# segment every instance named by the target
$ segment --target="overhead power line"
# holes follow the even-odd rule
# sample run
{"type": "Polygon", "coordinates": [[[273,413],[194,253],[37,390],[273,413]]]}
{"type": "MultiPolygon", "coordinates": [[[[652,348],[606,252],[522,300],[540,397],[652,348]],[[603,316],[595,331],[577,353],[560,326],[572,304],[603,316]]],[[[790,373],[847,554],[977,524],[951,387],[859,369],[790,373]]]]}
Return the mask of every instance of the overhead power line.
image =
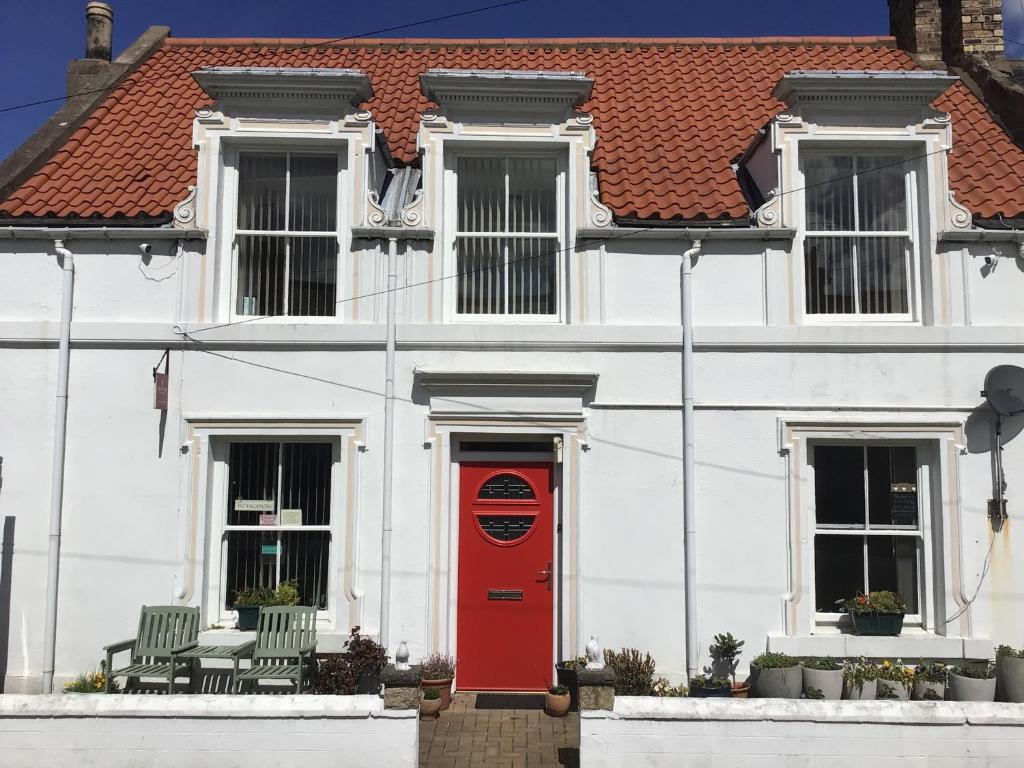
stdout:
{"type": "MultiPolygon", "coordinates": [[[[292,46],[289,46],[290,50],[300,50],[308,48],[317,48],[337,43],[405,29],[435,22],[449,20],[470,15],[526,3],[531,0],[507,0],[503,2],[415,21],[381,28],[347,36],[292,46]]],[[[73,93],[0,108],[0,113],[4,113],[17,110],[111,90],[109,87],[84,90],[73,93]]],[[[146,82],[144,78],[135,82],[146,82]]]]}

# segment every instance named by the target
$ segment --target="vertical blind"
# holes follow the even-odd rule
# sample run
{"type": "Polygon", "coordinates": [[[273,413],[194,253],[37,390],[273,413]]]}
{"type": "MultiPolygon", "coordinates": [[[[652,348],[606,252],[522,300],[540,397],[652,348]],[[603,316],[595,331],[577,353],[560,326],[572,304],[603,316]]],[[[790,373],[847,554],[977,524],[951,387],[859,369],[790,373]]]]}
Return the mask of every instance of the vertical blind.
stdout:
{"type": "Polygon", "coordinates": [[[908,221],[907,171],[900,155],[835,155],[809,154],[804,159],[806,212],[805,265],[806,311],[810,314],[907,314],[909,310],[909,250],[911,233],[908,221]]]}
{"type": "Polygon", "coordinates": [[[330,443],[292,443],[250,442],[231,444],[229,454],[229,491],[225,530],[226,562],[225,607],[230,608],[238,591],[254,587],[274,587],[282,581],[297,581],[302,605],[326,608],[329,572],[331,473],[334,452],[330,443]]]}
{"type": "Polygon", "coordinates": [[[456,244],[457,294],[456,307],[459,314],[493,315],[498,314],[527,315],[552,315],[557,313],[558,288],[557,271],[559,245],[557,203],[557,166],[555,158],[509,157],[459,157],[457,163],[457,229],[456,244]]]}
{"type": "Polygon", "coordinates": [[[335,314],[337,273],[337,176],[339,167],[337,154],[282,153],[240,153],[238,171],[237,260],[236,313],[243,315],[331,316],[335,314]]]}

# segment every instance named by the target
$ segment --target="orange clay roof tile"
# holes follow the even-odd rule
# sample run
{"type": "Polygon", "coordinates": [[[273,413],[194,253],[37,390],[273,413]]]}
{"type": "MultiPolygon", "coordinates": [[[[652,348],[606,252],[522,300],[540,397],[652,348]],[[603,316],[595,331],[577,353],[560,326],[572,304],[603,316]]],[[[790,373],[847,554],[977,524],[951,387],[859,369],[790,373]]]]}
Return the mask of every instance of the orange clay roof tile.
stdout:
{"type": "MultiPolygon", "coordinates": [[[[195,181],[197,156],[190,143],[194,112],[211,101],[190,76],[195,69],[214,65],[355,67],[370,77],[376,96],[366,105],[384,131],[396,160],[413,163],[419,112],[430,105],[419,90],[418,74],[431,67],[565,70],[584,71],[596,80],[591,98],[582,108],[593,115],[599,141],[593,157],[603,200],[618,218],[703,220],[744,218],[749,211],[731,166],[764,124],[783,107],[770,94],[781,75],[793,69],[917,69],[915,62],[888,38],[827,38],[721,39],[369,40],[335,43],[329,41],[171,38],[108,97],[50,160],[0,205],[0,214],[16,217],[50,216],[69,217],[166,216],[195,181]]],[[[1024,152],[998,127],[980,100],[960,82],[935,101],[936,108],[952,113],[956,147],[950,158],[950,179],[960,201],[983,218],[1024,214],[1024,152]]]]}

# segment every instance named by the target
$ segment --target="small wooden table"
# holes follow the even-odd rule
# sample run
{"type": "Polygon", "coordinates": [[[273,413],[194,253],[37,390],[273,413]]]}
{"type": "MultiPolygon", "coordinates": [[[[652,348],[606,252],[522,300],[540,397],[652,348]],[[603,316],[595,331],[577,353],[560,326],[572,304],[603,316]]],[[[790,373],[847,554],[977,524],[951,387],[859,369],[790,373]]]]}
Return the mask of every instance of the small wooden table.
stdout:
{"type": "Polygon", "coordinates": [[[235,687],[235,680],[239,670],[239,660],[246,655],[250,658],[257,642],[249,641],[236,645],[199,645],[177,655],[179,659],[194,661],[205,659],[230,659],[233,663],[229,691],[234,693],[235,687]]]}

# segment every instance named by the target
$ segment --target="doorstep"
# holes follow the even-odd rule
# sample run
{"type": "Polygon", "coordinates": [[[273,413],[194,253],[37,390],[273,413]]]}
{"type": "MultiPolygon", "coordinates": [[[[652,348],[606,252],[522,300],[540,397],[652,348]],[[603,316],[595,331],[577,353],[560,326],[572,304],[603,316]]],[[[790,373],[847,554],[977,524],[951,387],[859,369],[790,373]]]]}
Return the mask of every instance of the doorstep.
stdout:
{"type": "Polygon", "coordinates": [[[898,636],[864,636],[834,632],[799,636],[769,635],[767,639],[767,650],[797,656],[858,657],[900,659],[991,659],[993,652],[993,641],[988,638],[967,638],[943,636],[912,629],[898,636]]]}

